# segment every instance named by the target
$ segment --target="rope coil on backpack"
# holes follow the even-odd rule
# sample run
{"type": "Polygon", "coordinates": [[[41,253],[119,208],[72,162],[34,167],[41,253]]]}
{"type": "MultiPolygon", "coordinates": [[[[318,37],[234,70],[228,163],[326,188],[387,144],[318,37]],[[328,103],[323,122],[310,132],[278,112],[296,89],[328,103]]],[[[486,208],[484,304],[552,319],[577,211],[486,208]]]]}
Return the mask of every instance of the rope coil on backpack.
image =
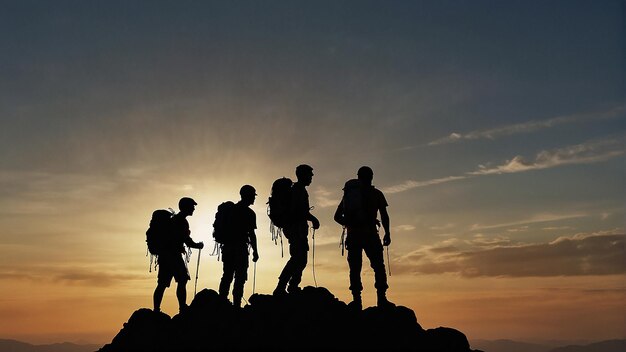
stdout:
{"type": "MultiPolygon", "coordinates": [[[[278,239],[280,239],[281,251],[281,258],[284,257],[283,240],[283,230],[279,227],[275,226],[270,220],[270,232],[272,241],[277,245],[278,245],[278,239]]],[[[269,208],[268,210],[268,215],[269,213],[269,208]]]]}
{"type": "Polygon", "coordinates": [[[343,226],[342,233],[340,239],[340,244],[342,256],[344,256],[345,249],[346,245],[345,247],[346,228],[347,227],[343,226]]]}
{"type": "Polygon", "coordinates": [[[217,260],[220,261],[221,253],[221,245],[217,242],[215,242],[213,252],[209,255],[213,256],[217,256],[217,260]]]}

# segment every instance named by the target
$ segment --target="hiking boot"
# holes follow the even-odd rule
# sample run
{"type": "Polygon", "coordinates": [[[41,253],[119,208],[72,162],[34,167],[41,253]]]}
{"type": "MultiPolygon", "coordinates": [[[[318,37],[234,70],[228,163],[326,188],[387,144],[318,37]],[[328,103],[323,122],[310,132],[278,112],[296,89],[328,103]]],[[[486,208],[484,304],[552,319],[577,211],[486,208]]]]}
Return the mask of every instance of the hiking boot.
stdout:
{"type": "Polygon", "coordinates": [[[283,296],[287,295],[287,293],[284,289],[276,288],[273,292],[273,296],[283,296]]]}
{"type": "Polygon", "coordinates": [[[388,300],[386,296],[386,293],[380,290],[377,294],[377,306],[380,308],[391,308],[396,306],[396,305],[388,300]]]}
{"type": "Polygon", "coordinates": [[[301,292],[303,290],[300,287],[296,286],[289,286],[287,290],[288,293],[292,294],[301,292]]]}
{"type": "Polygon", "coordinates": [[[360,292],[352,292],[353,300],[348,305],[349,308],[355,310],[359,311],[362,310],[362,300],[360,292]]]}
{"type": "Polygon", "coordinates": [[[181,314],[187,312],[189,310],[189,306],[186,304],[179,307],[179,313],[181,314]]]}
{"type": "Polygon", "coordinates": [[[361,299],[358,299],[354,300],[348,304],[348,308],[355,311],[361,311],[363,307],[362,306],[362,301],[361,299]]]}
{"type": "Polygon", "coordinates": [[[283,296],[287,294],[286,290],[287,282],[285,282],[281,280],[280,279],[273,293],[274,296],[283,296]]]}

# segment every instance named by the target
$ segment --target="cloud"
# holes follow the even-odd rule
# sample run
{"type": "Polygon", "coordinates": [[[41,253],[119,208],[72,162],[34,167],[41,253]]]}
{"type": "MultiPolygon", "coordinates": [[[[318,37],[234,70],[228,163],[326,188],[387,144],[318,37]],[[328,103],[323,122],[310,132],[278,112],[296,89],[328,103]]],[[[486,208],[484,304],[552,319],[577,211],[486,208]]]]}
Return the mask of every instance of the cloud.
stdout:
{"type": "Polygon", "coordinates": [[[404,192],[416,188],[429,186],[486,175],[516,173],[550,168],[573,164],[585,164],[605,161],[622,155],[626,152],[621,141],[616,139],[607,139],[609,140],[592,141],[588,141],[584,143],[551,150],[540,151],[532,161],[522,156],[518,155],[500,165],[493,167],[489,167],[482,165],[475,171],[467,172],[463,175],[457,176],[450,176],[422,181],[409,180],[397,185],[390,186],[383,188],[383,192],[390,194],[404,192]]]}
{"type": "Polygon", "coordinates": [[[335,199],[333,196],[333,192],[329,191],[323,187],[318,187],[313,191],[316,201],[316,206],[323,208],[332,207],[336,207],[340,203],[340,199],[335,199]]]}
{"type": "Polygon", "coordinates": [[[411,231],[415,229],[416,227],[412,225],[398,225],[393,227],[393,230],[397,232],[407,231],[411,231]]]}
{"type": "Polygon", "coordinates": [[[0,267],[0,281],[7,281],[24,280],[39,283],[43,281],[48,282],[65,285],[70,285],[96,287],[109,287],[124,281],[141,280],[146,280],[145,275],[141,275],[130,272],[123,273],[107,271],[101,271],[86,269],[70,269],[59,267],[55,268],[51,267],[27,266],[17,268],[13,267],[0,267]]]}
{"type": "Polygon", "coordinates": [[[615,140],[606,140],[602,141],[593,141],[548,151],[542,151],[537,154],[534,160],[530,161],[521,156],[517,156],[501,165],[490,168],[482,166],[476,171],[467,173],[470,175],[482,175],[523,172],[532,170],[545,169],[570,164],[584,164],[604,161],[621,155],[625,152],[619,141],[615,140]]]}
{"type": "Polygon", "coordinates": [[[548,226],[550,227],[546,227],[542,228],[542,230],[549,231],[568,230],[574,229],[572,227],[568,226],[548,226]]]}
{"type": "Polygon", "coordinates": [[[623,115],[625,111],[626,106],[619,106],[612,109],[605,111],[582,114],[577,114],[554,117],[546,120],[538,121],[530,121],[522,123],[504,126],[496,128],[483,130],[476,130],[463,134],[454,132],[447,136],[428,143],[430,146],[459,142],[465,140],[490,139],[517,134],[527,133],[560,125],[574,123],[614,118],[623,115]]]}
{"type": "Polygon", "coordinates": [[[477,231],[487,229],[492,229],[504,227],[511,227],[535,223],[539,223],[556,221],[583,217],[590,216],[585,213],[563,213],[559,214],[549,213],[540,213],[531,216],[525,219],[505,223],[491,224],[485,225],[479,224],[475,224],[471,226],[470,231],[477,231]]]}
{"type": "Polygon", "coordinates": [[[429,229],[438,231],[443,230],[448,230],[455,227],[455,224],[451,223],[447,223],[447,224],[439,226],[433,226],[429,227],[429,229]]]}
{"type": "Polygon", "coordinates": [[[434,274],[453,273],[465,277],[541,277],[564,276],[605,275],[626,274],[626,267],[624,266],[626,237],[623,233],[615,234],[601,233],[597,234],[582,234],[569,237],[562,237],[547,243],[504,245],[499,245],[461,250],[451,246],[443,246],[423,247],[397,260],[395,264],[395,271],[416,274],[434,274]]]}
{"type": "Polygon", "coordinates": [[[472,246],[479,247],[485,247],[504,246],[511,245],[512,241],[508,237],[504,236],[498,236],[491,238],[489,238],[482,234],[475,234],[472,239],[465,242],[472,246]]]}
{"type": "Polygon", "coordinates": [[[415,188],[429,186],[458,180],[468,178],[465,176],[451,176],[447,177],[429,180],[425,181],[420,181],[408,180],[401,184],[387,187],[383,188],[382,191],[390,194],[403,192],[415,188]]]}
{"type": "Polygon", "coordinates": [[[78,271],[71,271],[64,273],[59,273],[52,277],[52,282],[74,285],[81,285],[95,287],[104,287],[111,286],[121,281],[138,280],[145,280],[145,275],[127,274],[114,274],[106,272],[88,271],[78,271]]]}

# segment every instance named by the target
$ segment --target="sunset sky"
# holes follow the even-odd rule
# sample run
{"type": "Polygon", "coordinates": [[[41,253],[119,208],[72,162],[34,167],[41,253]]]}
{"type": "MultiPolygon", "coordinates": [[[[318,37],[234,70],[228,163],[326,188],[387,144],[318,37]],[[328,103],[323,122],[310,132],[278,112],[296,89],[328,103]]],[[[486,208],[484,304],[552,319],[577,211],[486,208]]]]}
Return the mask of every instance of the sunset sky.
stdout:
{"type": "MultiPolygon", "coordinates": [[[[39,343],[68,341],[108,343],[137,308],[151,307],[157,273],[148,271],[145,232],[153,209],[176,207],[179,197],[191,196],[199,203],[190,221],[193,238],[206,244],[201,257],[198,288],[217,289],[222,264],[212,254],[211,226],[218,203],[236,199],[243,183],[255,186],[260,259],[256,271],[256,293],[271,293],[286,259],[270,237],[266,205],[272,181],[280,176],[293,177],[297,164],[309,163],[316,173],[308,190],[313,211],[322,223],[315,237],[315,280],[348,303],[348,266],[339,246],[341,227],[332,220],[344,184],[364,164],[374,169],[374,184],[386,194],[392,230],[388,297],[395,303],[413,309],[422,328],[454,327],[471,339],[588,340],[626,338],[625,179],[626,126],[624,1],[200,1],[0,1],[0,337],[39,343]]],[[[375,305],[372,271],[364,260],[364,306],[375,305]]],[[[171,315],[178,313],[174,286],[166,291],[162,310],[171,315]]],[[[314,285],[311,252],[302,285],[314,285]]],[[[252,265],[244,297],[252,295],[252,265]]],[[[194,278],[197,255],[195,250],[189,267],[194,278]]],[[[187,285],[191,302],[194,280],[187,285]]]]}

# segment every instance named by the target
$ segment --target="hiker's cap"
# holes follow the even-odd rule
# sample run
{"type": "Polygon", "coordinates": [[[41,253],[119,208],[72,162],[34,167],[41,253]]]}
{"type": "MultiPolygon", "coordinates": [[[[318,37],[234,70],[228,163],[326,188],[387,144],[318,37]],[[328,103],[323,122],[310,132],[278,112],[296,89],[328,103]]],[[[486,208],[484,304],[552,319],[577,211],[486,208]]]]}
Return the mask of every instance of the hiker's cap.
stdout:
{"type": "Polygon", "coordinates": [[[180,209],[181,208],[187,206],[194,206],[198,204],[192,198],[188,197],[184,197],[180,199],[178,204],[180,209]]]}
{"type": "Polygon", "coordinates": [[[256,191],[254,187],[250,185],[245,185],[241,187],[240,192],[239,192],[241,196],[249,195],[252,196],[252,195],[257,196],[256,191]]]}

